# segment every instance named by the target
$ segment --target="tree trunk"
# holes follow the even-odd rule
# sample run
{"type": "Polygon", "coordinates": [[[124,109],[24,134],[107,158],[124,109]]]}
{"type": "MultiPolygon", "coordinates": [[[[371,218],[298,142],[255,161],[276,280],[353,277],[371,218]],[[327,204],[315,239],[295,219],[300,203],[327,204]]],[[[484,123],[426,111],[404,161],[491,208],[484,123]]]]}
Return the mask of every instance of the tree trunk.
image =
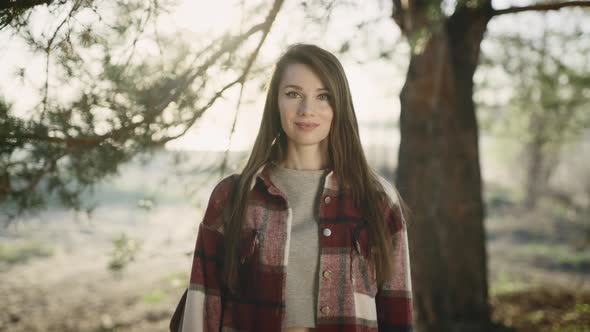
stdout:
{"type": "Polygon", "coordinates": [[[546,140],[544,135],[546,135],[543,116],[536,112],[531,113],[531,122],[529,127],[529,131],[532,137],[531,141],[527,143],[524,149],[526,164],[525,185],[526,191],[524,205],[527,210],[532,210],[536,208],[539,197],[540,194],[547,184],[547,178],[543,177],[544,163],[545,160],[543,151],[546,144],[546,140]]]}
{"type": "Polygon", "coordinates": [[[484,10],[492,10],[490,5],[484,9],[457,9],[453,16],[445,18],[440,29],[434,30],[421,53],[412,55],[405,84],[401,93],[401,117],[400,121],[401,139],[396,184],[411,210],[408,229],[411,247],[412,278],[417,330],[421,332],[440,331],[487,331],[491,328],[488,299],[487,263],[483,222],[484,212],[478,146],[478,129],[473,98],[473,75],[477,66],[481,41],[490,15],[484,10]]]}

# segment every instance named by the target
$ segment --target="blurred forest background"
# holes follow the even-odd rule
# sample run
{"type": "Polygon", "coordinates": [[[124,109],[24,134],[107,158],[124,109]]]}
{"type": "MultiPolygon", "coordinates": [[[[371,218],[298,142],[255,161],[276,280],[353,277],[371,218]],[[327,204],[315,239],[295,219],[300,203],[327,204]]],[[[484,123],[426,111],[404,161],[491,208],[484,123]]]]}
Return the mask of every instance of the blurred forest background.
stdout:
{"type": "Polygon", "coordinates": [[[214,183],[244,164],[259,126],[266,87],[275,61],[291,42],[311,42],[328,49],[340,57],[349,78],[365,150],[372,165],[398,187],[411,209],[409,230],[417,331],[590,331],[590,1],[443,0],[419,1],[337,1],[229,0],[212,2],[189,0],[3,0],[0,7],[0,331],[164,331],[188,280],[197,228],[214,183]]]}

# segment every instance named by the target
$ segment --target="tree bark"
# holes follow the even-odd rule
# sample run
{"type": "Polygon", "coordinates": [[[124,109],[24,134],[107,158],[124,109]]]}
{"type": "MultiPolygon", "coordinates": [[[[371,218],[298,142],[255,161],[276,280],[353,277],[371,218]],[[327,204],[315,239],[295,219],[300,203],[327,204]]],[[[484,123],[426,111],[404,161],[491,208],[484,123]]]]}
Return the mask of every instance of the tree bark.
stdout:
{"type": "MultiPolygon", "coordinates": [[[[478,129],[473,98],[473,75],[478,64],[480,45],[492,10],[490,2],[476,9],[459,7],[451,17],[442,19],[419,54],[412,53],[406,81],[401,93],[401,116],[400,123],[401,139],[396,184],[411,210],[408,229],[411,247],[412,277],[417,329],[422,332],[439,331],[490,331],[490,317],[488,298],[487,262],[483,222],[484,214],[478,145],[478,129]]],[[[402,20],[398,14],[396,21],[410,39],[418,26],[424,27],[425,16],[416,15],[415,7],[413,12],[406,12],[402,20]]]]}

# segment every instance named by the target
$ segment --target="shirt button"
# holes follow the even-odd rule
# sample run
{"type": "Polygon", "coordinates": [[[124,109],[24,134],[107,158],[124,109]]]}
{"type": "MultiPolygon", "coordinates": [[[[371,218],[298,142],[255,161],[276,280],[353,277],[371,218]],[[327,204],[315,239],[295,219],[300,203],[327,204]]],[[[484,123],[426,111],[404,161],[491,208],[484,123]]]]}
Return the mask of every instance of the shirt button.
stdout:
{"type": "Polygon", "coordinates": [[[324,200],[325,204],[329,204],[331,202],[331,198],[330,196],[326,196],[324,200]]]}
{"type": "Polygon", "coordinates": [[[331,234],[331,230],[329,228],[325,228],[323,231],[323,235],[327,237],[329,237],[331,234]]]}
{"type": "Polygon", "coordinates": [[[325,306],[321,308],[321,312],[326,315],[329,314],[330,310],[330,307],[329,306],[325,306]]]}
{"type": "Polygon", "coordinates": [[[330,280],[332,273],[333,272],[329,270],[325,270],[323,273],[323,277],[329,280],[330,280]]]}

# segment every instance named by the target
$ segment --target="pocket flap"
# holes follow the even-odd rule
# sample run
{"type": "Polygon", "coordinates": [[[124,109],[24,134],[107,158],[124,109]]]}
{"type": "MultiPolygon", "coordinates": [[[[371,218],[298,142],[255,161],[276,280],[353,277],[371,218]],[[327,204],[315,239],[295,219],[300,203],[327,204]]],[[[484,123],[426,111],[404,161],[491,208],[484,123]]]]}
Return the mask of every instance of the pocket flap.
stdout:
{"type": "Polygon", "coordinates": [[[367,227],[364,225],[359,225],[352,230],[352,236],[353,244],[357,253],[367,259],[369,253],[370,247],[369,237],[367,227]]]}
{"type": "Polygon", "coordinates": [[[256,229],[251,229],[247,231],[242,232],[240,240],[240,251],[239,249],[240,257],[240,261],[243,265],[255,252],[258,245],[258,237],[259,231],[256,229]]]}

